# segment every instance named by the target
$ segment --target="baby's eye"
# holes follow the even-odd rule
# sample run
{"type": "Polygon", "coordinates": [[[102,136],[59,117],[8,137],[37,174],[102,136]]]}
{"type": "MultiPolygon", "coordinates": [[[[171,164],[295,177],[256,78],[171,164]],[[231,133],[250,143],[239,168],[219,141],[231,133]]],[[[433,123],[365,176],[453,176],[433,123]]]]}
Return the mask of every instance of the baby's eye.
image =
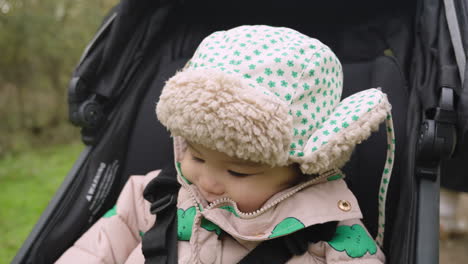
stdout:
{"type": "Polygon", "coordinates": [[[192,155],[192,160],[196,161],[194,162],[204,163],[204,160],[200,158],[193,156],[192,155]]]}
{"type": "Polygon", "coordinates": [[[227,172],[233,176],[238,177],[244,177],[252,175],[250,174],[241,173],[230,170],[227,170],[229,171],[227,172]]]}

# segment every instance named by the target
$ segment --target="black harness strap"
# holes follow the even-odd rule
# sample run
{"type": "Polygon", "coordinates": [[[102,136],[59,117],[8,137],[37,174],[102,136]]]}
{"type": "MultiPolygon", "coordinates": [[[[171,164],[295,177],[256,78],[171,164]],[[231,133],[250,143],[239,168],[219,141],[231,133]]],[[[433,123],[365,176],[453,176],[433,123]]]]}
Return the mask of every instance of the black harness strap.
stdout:
{"type": "Polygon", "coordinates": [[[174,166],[170,166],[161,171],[159,175],[148,184],[144,191],[143,195],[145,199],[151,202],[151,214],[157,214],[156,222],[151,229],[144,234],[142,242],[142,249],[145,259],[145,264],[173,264],[177,263],[177,215],[176,213],[177,195],[180,185],[177,181],[176,176],[176,172],[174,166]]]}
{"type": "Polygon", "coordinates": [[[304,254],[307,250],[310,243],[315,243],[319,241],[330,241],[334,236],[338,222],[334,221],[321,224],[314,225],[298,231],[289,235],[270,240],[263,242],[254,249],[237,264],[284,264],[295,255],[299,256],[304,254]]]}

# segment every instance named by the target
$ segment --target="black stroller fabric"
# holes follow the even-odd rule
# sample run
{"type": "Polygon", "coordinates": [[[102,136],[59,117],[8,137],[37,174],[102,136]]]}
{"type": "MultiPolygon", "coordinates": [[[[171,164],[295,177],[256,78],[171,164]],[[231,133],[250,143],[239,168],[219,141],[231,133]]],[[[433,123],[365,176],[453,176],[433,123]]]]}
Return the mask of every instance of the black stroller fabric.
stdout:
{"type": "MultiPolygon", "coordinates": [[[[452,89],[456,95],[451,120],[442,120],[443,123],[449,121],[456,126],[457,134],[457,145],[451,158],[443,160],[441,168],[441,185],[454,190],[468,192],[468,177],[466,177],[468,154],[468,110],[467,106],[468,98],[468,89],[465,89],[459,75],[459,71],[450,39],[451,38],[444,9],[444,1],[420,1],[416,22],[417,28],[413,58],[414,62],[411,72],[413,77],[412,88],[416,92],[422,107],[422,114],[429,119],[434,119],[443,87],[452,89]]],[[[457,15],[461,33],[465,51],[468,47],[467,3],[463,1],[453,1],[456,9],[460,11],[457,15]]]]}
{"type": "MultiPolygon", "coordinates": [[[[96,37],[88,48],[74,73],[70,87],[70,115],[72,122],[82,127],[83,141],[89,145],[74,167],[13,262],[18,263],[53,263],[83,233],[113,205],[120,191],[130,175],[142,175],[173,163],[172,143],[168,132],[157,121],[154,111],[155,105],[165,81],[186,63],[202,39],[211,32],[246,24],[264,24],[290,27],[320,40],[332,48],[343,63],[344,85],[343,97],[370,87],[380,87],[388,95],[393,107],[396,137],[395,163],[387,199],[385,237],[383,249],[387,257],[387,263],[414,263],[415,257],[418,199],[418,180],[415,175],[419,126],[426,110],[437,107],[440,87],[437,83],[437,55],[432,52],[439,42],[425,40],[440,31],[420,32],[429,24],[434,24],[432,18],[440,18],[440,3],[434,0],[417,2],[395,1],[388,5],[373,1],[352,2],[346,1],[323,2],[291,0],[286,5],[284,1],[240,1],[220,3],[215,1],[165,1],[123,0],[107,17],[96,37]],[[436,3],[436,12],[425,2],[436,3]],[[310,10],[322,10],[312,15],[310,10]]],[[[386,137],[383,127],[357,148],[345,169],[348,184],[357,197],[364,215],[363,221],[373,236],[377,233],[379,183],[385,159],[386,137]]]]}

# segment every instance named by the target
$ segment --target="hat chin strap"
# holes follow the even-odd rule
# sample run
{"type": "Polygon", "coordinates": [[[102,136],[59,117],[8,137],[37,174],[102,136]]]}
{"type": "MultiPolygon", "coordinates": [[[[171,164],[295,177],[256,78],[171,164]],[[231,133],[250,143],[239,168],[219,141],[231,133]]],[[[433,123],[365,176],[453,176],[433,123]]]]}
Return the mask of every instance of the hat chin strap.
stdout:
{"type": "Polygon", "coordinates": [[[377,236],[375,239],[378,245],[382,248],[383,244],[385,227],[385,208],[387,195],[394,162],[395,148],[395,138],[393,122],[392,116],[390,112],[389,112],[386,119],[387,139],[387,151],[386,160],[383,173],[381,179],[379,191],[379,207],[378,230],[377,236]]]}

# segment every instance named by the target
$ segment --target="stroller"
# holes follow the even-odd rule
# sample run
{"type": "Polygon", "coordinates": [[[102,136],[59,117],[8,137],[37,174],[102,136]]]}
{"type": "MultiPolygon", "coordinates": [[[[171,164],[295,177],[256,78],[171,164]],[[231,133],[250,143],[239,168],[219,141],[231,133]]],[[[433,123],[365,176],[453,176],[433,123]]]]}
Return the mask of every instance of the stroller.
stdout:
{"type": "MultiPolygon", "coordinates": [[[[396,147],[393,173],[387,196],[385,233],[383,247],[388,263],[438,263],[438,196],[440,176],[440,161],[463,152],[456,147],[468,125],[468,89],[463,89],[466,57],[464,51],[468,45],[468,29],[467,2],[445,0],[395,1],[384,6],[375,1],[306,1],[290,0],[286,7],[282,1],[228,1],[219,6],[219,2],[211,1],[122,0],[108,15],[81,58],[71,80],[69,88],[70,121],[82,128],[82,140],[87,145],[12,263],[52,263],[99,218],[113,206],[123,186],[130,175],[142,175],[171,163],[172,143],[167,130],[158,123],[154,113],[154,107],[165,81],[186,63],[202,39],[211,32],[246,24],[263,24],[289,27],[319,39],[333,49],[342,62],[344,71],[344,84],[343,97],[371,87],[380,87],[388,96],[393,107],[396,147]],[[312,9],[323,10],[310,16],[312,9]]],[[[378,203],[380,176],[386,160],[386,130],[382,128],[357,148],[343,171],[347,174],[347,183],[358,199],[364,216],[363,221],[373,237],[377,235],[379,214],[378,203]]]]}

